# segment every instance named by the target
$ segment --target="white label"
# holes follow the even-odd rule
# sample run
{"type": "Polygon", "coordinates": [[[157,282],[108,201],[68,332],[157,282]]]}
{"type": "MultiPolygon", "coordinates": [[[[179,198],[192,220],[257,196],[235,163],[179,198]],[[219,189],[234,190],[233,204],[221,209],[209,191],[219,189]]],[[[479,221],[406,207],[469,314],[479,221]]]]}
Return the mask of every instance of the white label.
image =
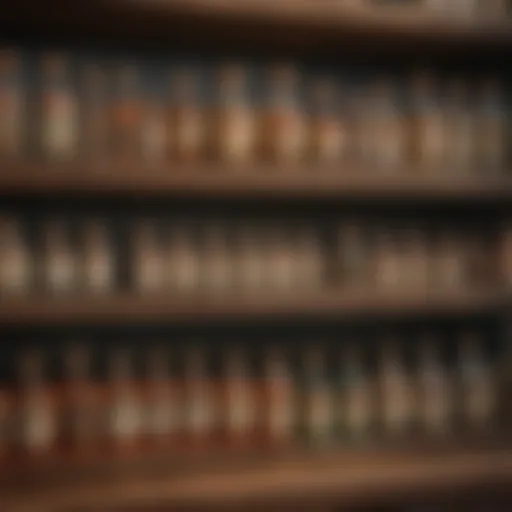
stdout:
{"type": "Polygon", "coordinates": [[[70,95],[62,93],[52,93],[49,98],[49,102],[46,107],[43,125],[42,141],[43,149],[47,155],[58,158],[66,158],[72,156],[76,152],[77,138],[77,110],[76,103],[70,95]]]}

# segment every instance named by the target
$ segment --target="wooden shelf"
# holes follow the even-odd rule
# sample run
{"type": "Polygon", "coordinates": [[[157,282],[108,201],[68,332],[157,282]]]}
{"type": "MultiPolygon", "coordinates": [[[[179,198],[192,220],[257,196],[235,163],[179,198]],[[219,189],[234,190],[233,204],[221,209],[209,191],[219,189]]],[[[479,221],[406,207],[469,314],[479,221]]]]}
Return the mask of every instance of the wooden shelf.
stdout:
{"type": "Polygon", "coordinates": [[[429,174],[415,170],[391,172],[365,169],[353,166],[325,169],[308,166],[277,170],[269,166],[249,167],[243,170],[215,165],[182,165],[165,168],[150,168],[110,166],[89,166],[80,163],[53,165],[19,164],[0,164],[0,195],[11,196],[23,194],[44,196],[57,194],[82,195],[189,196],[235,198],[265,197],[326,199],[331,198],[407,199],[450,200],[508,200],[512,198],[512,174],[459,174],[439,171],[429,174]]]}
{"type": "Polygon", "coordinates": [[[269,457],[256,463],[253,457],[239,457],[236,463],[197,466],[196,471],[153,471],[148,467],[132,474],[125,472],[118,477],[101,475],[76,477],[72,479],[41,482],[35,477],[32,482],[6,492],[4,504],[10,512],[36,511],[41,512],[72,510],[79,506],[88,510],[102,510],[112,507],[126,505],[144,507],[155,503],[171,507],[198,507],[224,510],[228,509],[239,510],[250,504],[271,504],[314,503],[320,500],[351,504],[370,504],[377,500],[381,503],[400,496],[468,488],[472,486],[494,485],[499,482],[510,485],[512,481],[512,452],[505,450],[472,450],[437,452],[401,452],[297,454],[269,457]]]}
{"type": "Polygon", "coordinates": [[[113,323],[131,323],[161,321],[198,321],[226,319],[244,319],[281,318],[290,316],[311,317],[339,316],[343,317],[386,316],[406,316],[470,314],[497,308],[505,304],[506,295],[496,290],[462,290],[458,292],[433,292],[427,293],[409,292],[380,292],[373,290],[298,292],[284,293],[270,292],[252,295],[202,295],[172,297],[168,295],[139,296],[135,295],[73,296],[52,297],[43,295],[0,299],[0,324],[69,324],[86,322],[113,323]]]}

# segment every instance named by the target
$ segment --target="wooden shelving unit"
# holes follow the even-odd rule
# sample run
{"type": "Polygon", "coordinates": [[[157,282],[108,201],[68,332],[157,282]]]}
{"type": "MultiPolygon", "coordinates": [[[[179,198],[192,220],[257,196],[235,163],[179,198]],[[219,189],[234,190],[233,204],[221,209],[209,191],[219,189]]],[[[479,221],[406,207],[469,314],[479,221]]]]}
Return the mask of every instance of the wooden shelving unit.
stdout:
{"type": "Polygon", "coordinates": [[[92,166],[80,163],[54,164],[11,163],[2,165],[0,173],[0,194],[7,196],[26,194],[41,196],[58,194],[79,195],[182,196],[248,198],[294,198],[327,199],[331,198],[398,199],[438,201],[462,200],[505,201],[512,198],[512,174],[494,172],[468,173],[439,169],[436,173],[424,172],[420,169],[407,169],[392,171],[388,169],[373,169],[352,165],[327,168],[319,168],[313,165],[304,165],[278,171],[273,166],[257,165],[223,166],[219,164],[172,165],[168,167],[144,168],[140,166],[106,164],[92,166]]]}

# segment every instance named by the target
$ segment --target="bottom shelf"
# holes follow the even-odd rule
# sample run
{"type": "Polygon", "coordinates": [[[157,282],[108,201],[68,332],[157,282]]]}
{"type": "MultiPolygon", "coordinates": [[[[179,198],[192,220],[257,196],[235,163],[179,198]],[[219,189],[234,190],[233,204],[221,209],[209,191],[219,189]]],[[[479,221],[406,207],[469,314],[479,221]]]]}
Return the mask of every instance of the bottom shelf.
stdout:
{"type": "MultiPolygon", "coordinates": [[[[507,485],[512,483],[512,449],[493,447],[467,449],[412,447],[406,449],[364,450],[336,452],[318,451],[313,453],[297,452],[252,455],[240,453],[222,457],[200,455],[175,459],[168,458],[166,464],[162,464],[162,459],[121,458],[107,471],[96,471],[93,461],[71,463],[68,475],[62,475],[65,467],[61,461],[48,470],[43,463],[33,465],[28,480],[13,487],[3,480],[2,512],[55,512],[75,510],[99,511],[110,510],[146,510],[157,504],[170,510],[183,509],[214,510],[241,510],[258,505],[267,510],[267,505],[292,506],[327,502],[348,505],[367,505],[387,503],[404,496],[461,490],[475,486],[507,485]],[[38,481],[38,472],[46,474],[38,481]]],[[[17,471],[10,472],[14,481],[17,471]]]]}

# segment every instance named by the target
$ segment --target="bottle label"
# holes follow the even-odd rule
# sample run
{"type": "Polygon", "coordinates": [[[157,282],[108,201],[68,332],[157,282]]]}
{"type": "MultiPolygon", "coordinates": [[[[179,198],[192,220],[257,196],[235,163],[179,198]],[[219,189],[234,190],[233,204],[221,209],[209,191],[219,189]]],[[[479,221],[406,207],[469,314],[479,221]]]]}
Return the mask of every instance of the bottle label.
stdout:
{"type": "Polygon", "coordinates": [[[42,135],[43,147],[44,153],[52,157],[61,158],[67,158],[74,155],[78,139],[77,136],[77,105],[72,96],[68,93],[55,91],[46,95],[45,104],[42,135]]]}

